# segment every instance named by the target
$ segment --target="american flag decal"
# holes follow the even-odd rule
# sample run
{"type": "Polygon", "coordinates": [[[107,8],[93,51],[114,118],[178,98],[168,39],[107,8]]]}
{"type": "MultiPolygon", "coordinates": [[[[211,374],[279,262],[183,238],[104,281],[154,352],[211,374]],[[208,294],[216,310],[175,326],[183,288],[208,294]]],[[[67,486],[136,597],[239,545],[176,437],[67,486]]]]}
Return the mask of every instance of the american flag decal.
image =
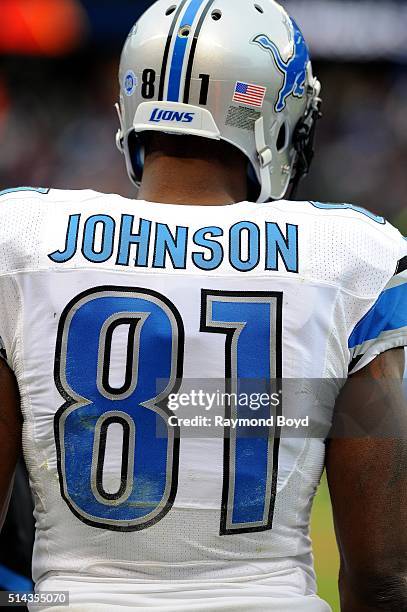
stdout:
{"type": "Polygon", "coordinates": [[[236,102],[241,103],[259,108],[263,106],[264,101],[267,89],[268,88],[252,84],[237,81],[234,92],[233,101],[236,102]]]}

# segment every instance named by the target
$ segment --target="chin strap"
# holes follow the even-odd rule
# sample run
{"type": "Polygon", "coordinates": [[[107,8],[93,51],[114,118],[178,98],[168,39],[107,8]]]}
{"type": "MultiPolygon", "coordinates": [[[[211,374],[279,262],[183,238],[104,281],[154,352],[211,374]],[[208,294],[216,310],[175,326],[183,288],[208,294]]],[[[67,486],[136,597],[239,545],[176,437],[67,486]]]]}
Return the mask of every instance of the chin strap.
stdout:
{"type": "Polygon", "coordinates": [[[293,144],[297,154],[291,191],[289,199],[294,199],[300,182],[309,172],[314,155],[314,144],[317,122],[322,116],[321,108],[322,102],[320,97],[321,83],[314,77],[312,88],[312,95],[309,106],[305,115],[298,123],[293,136],[293,144]]]}
{"type": "Polygon", "coordinates": [[[123,141],[124,135],[124,127],[122,115],[119,103],[116,103],[115,106],[119,120],[120,126],[116,134],[116,143],[117,147],[122,154],[124,153],[123,141]]]}
{"type": "Polygon", "coordinates": [[[258,199],[258,202],[264,202],[270,199],[272,187],[271,182],[271,165],[273,160],[272,151],[266,144],[264,130],[264,118],[262,117],[255,122],[255,141],[260,167],[260,176],[261,192],[258,199]]]}
{"type": "Polygon", "coordinates": [[[136,187],[139,187],[139,181],[143,171],[144,159],[144,149],[142,145],[139,146],[136,151],[133,159],[132,160],[131,153],[124,145],[124,140],[125,128],[120,105],[116,102],[115,107],[119,120],[120,126],[116,134],[116,144],[118,149],[125,157],[128,174],[131,180],[136,187]]]}

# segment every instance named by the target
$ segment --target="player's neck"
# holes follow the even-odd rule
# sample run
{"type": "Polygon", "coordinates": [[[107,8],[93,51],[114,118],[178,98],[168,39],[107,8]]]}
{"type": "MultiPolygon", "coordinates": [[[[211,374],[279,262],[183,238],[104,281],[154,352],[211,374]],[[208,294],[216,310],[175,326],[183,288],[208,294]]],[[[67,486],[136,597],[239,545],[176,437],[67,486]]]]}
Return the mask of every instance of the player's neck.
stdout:
{"type": "Polygon", "coordinates": [[[179,158],[163,155],[150,155],[146,161],[141,186],[139,191],[138,198],[146,201],[186,205],[229,205],[247,199],[247,186],[245,169],[239,168],[231,168],[228,164],[222,165],[217,161],[209,159],[201,159],[179,158]]]}

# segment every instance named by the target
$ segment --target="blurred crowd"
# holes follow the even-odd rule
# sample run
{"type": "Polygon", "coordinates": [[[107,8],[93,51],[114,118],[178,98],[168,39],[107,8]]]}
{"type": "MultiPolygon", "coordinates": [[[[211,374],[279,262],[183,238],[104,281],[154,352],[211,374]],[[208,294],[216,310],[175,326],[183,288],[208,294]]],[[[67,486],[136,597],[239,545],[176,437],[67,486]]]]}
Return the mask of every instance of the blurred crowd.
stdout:
{"type": "MultiPolygon", "coordinates": [[[[89,51],[66,59],[3,58],[0,65],[0,188],[21,185],[49,186],[75,189],[90,188],[105,192],[115,192],[132,197],[135,192],[126,175],[124,161],[114,145],[114,137],[118,126],[114,105],[118,95],[118,56],[89,51]]],[[[323,84],[324,116],[319,126],[315,159],[311,174],[303,184],[298,197],[317,200],[356,203],[386,216],[407,233],[407,114],[404,107],[407,94],[407,68],[388,63],[349,64],[320,62],[313,67],[323,84]]]]}
{"type": "Polygon", "coordinates": [[[315,161],[310,176],[304,184],[300,195],[308,199],[356,203],[385,216],[396,224],[407,234],[407,114],[405,108],[407,93],[407,68],[385,63],[347,64],[327,64],[315,67],[323,84],[324,115],[319,127],[315,161]]]}

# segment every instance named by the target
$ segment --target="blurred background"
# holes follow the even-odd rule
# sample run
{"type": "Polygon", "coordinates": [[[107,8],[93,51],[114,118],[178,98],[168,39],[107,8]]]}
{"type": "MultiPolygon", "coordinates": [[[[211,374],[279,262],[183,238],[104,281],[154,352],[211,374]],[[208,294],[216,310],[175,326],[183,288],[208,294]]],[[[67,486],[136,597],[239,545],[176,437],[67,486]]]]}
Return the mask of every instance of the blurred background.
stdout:
{"type": "MultiPolygon", "coordinates": [[[[113,106],[118,96],[117,72],[120,50],[129,30],[138,17],[152,2],[146,0],[0,0],[0,189],[23,185],[76,189],[87,188],[134,197],[134,189],[128,180],[123,159],[113,144],[118,121],[113,106]]],[[[407,2],[398,0],[284,0],[284,4],[300,25],[310,46],[315,72],[323,83],[324,117],[319,126],[316,157],[310,177],[303,183],[297,198],[355,203],[385,216],[407,234],[407,2]]],[[[23,505],[16,502],[0,544],[0,586],[14,590],[28,585],[31,539],[29,498],[23,506],[29,511],[16,522],[16,513],[23,505]],[[10,550],[19,550],[16,560],[11,558],[10,550]]],[[[323,482],[314,511],[313,532],[320,593],[339,612],[336,582],[338,562],[326,487],[323,482]]]]}

